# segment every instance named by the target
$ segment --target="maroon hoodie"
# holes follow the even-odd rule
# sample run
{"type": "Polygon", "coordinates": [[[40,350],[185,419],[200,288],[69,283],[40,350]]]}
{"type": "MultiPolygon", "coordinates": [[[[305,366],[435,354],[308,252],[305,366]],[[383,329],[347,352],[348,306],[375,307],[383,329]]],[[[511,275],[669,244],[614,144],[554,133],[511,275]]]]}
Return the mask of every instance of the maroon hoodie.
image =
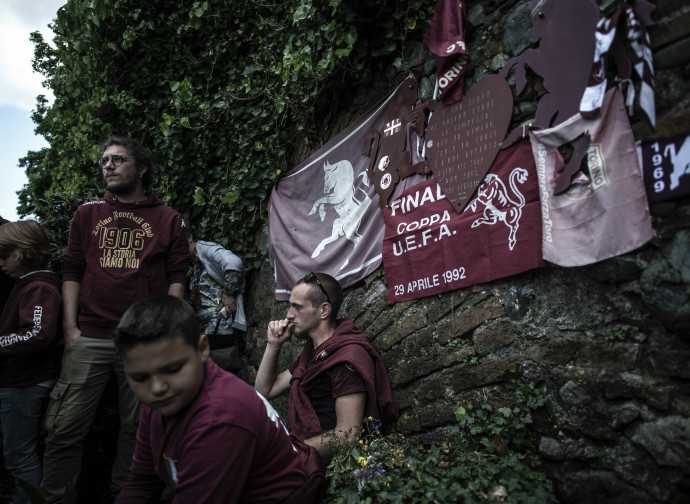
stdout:
{"type": "Polygon", "coordinates": [[[162,201],[150,193],[145,201],[134,203],[122,203],[109,191],[102,199],[82,204],[75,213],[70,228],[68,247],[64,255],[64,281],[74,281],[81,284],[78,324],[83,336],[98,338],[110,338],[110,333],[128,307],[135,302],[151,295],[166,294],[171,283],[184,283],[190,259],[186,234],[180,213],[163,205],[162,201]]]}
{"type": "Polygon", "coordinates": [[[370,416],[379,420],[384,424],[392,422],[398,414],[398,408],[383,361],[362,332],[357,329],[352,320],[346,318],[338,321],[338,325],[333,335],[316,349],[317,355],[309,365],[309,361],[314,350],[312,341],[308,340],[292,373],[287,424],[293,434],[304,439],[321,434],[322,430],[318,417],[311,404],[306,392],[314,383],[317,377],[338,364],[347,363],[361,376],[367,387],[367,400],[365,408],[365,417],[370,416]]]}
{"type": "Polygon", "coordinates": [[[61,304],[60,283],[56,274],[50,271],[36,271],[25,275],[18,279],[3,310],[0,319],[0,387],[11,387],[15,388],[26,387],[58,377],[61,354],[60,336],[61,332],[61,304]]]}

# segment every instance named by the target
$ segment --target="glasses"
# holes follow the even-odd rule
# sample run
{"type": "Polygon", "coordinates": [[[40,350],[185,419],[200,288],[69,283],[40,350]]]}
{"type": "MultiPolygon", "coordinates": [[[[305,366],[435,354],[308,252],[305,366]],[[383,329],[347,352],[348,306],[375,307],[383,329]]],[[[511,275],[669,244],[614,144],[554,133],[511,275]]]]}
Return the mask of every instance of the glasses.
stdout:
{"type": "Polygon", "coordinates": [[[314,272],[308,272],[302,280],[306,283],[316,283],[318,287],[319,287],[326,297],[329,304],[332,304],[329,296],[327,292],[323,286],[314,272]]]}
{"type": "Polygon", "coordinates": [[[104,157],[100,158],[95,162],[101,167],[99,168],[103,168],[108,164],[109,160],[114,167],[118,167],[122,165],[127,158],[121,155],[113,155],[110,157],[104,157]]]}

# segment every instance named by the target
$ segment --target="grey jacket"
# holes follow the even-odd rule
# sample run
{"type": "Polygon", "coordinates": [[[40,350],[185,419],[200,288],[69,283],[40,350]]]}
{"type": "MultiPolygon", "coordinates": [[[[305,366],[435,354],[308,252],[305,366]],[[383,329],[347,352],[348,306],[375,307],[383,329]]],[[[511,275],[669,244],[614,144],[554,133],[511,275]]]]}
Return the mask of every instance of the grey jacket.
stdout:
{"type": "MultiPolygon", "coordinates": [[[[214,281],[221,285],[226,285],[225,275],[226,271],[243,271],[243,264],[241,259],[230,251],[213,242],[203,241],[198,241],[196,245],[197,254],[205,269],[214,281]]],[[[234,315],[233,328],[243,331],[247,331],[247,322],[243,304],[243,291],[244,285],[241,291],[237,293],[236,298],[237,311],[234,315]]]]}

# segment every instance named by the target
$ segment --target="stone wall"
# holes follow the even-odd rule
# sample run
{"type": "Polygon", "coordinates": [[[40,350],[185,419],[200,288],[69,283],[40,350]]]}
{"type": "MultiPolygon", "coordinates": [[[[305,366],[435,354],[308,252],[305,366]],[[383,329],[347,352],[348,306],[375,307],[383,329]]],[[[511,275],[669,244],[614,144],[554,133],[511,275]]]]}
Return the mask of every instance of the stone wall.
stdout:
{"type": "MultiPolygon", "coordinates": [[[[535,382],[548,399],[532,426],[546,472],[552,477],[562,503],[615,502],[688,502],[690,491],[690,221],[690,198],[651,206],[656,238],[639,250],[587,267],[563,268],[552,265],[506,279],[391,306],[387,305],[385,274],[382,269],[348,290],[340,315],[353,318],[384,357],[401,410],[396,428],[407,435],[442,429],[455,422],[453,411],[462,403],[480,394],[496,405],[507,405],[518,382],[535,382]]],[[[636,139],[662,138],[690,130],[690,9],[683,0],[666,0],[652,13],[657,26],[651,31],[656,65],[657,130],[652,130],[635,115],[633,122],[636,139]]],[[[476,29],[467,42],[472,56],[468,79],[469,84],[494,71],[529,45],[530,20],[527,2],[484,0],[469,6],[469,16],[476,29]]],[[[247,307],[251,324],[246,339],[244,378],[252,383],[265,346],[265,328],[269,320],[284,317],[288,304],[273,302],[274,281],[269,265],[251,273],[247,307]]],[[[352,99],[353,109],[327,115],[329,121],[316,125],[326,140],[364,111],[367,106],[390,91],[391,86],[382,85],[357,92],[368,98],[352,99]]],[[[434,62],[420,41],[408,42],[405,54],[409,65],[421,71],[420,90],[427,98],[434,83],[434,62]]],[[[515,103],[514,121],[528,120],[534,113],[540,82],[534,81],[515,103]]],[[[287,367],[301,350],[296,344],[287,344],[281,356],[280,368],[287,367]]],[[[388,83],[398,83],[403,77],[391,71],[386,75],[388,83]]],[[[608,11],[614,2],[603,1],[600,8],[608,11]]],[[[257,239],[267,246],[266,229],[257,239]]],[[[312,150],[304,148],[295,163],[312,150]]],[[[285,401],[276,402],[284,411],[285,401]]]]}

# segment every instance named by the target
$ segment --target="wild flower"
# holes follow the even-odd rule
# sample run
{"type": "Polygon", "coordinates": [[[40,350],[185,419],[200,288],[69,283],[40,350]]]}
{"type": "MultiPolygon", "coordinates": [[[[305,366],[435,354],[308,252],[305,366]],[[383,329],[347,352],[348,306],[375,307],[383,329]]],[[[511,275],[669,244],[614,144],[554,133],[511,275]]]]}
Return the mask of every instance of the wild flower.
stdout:
{"type": "Polygon", "coordinates": [[[386,472],[383,463],[377,461],[377,459],[380,455],[380,453],[374,453],[374,455],[366,458],[360,456],[358,461],[362,467],[361,469],[357,469],[353,471],[353,476],[359,490],[360,492],[365,483],[375,478],[380,478],[386,472]]]}

